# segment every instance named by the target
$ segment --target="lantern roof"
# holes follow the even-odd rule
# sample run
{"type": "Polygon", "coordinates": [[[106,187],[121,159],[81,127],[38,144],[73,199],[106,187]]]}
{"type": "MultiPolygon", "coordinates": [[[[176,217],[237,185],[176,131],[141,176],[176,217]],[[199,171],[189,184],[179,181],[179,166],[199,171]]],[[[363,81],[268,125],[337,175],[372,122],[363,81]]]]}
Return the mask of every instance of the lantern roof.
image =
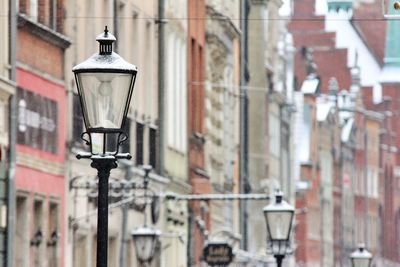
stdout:
{"type": "Polygon", "coordinates": [[[132,231],[132,235],[137,236],[143,236],[154,235],[158,236],[161,235],[161,231],[158,230],[150,227],[144,226],[136,228],[132,231]]]}
{"type": "Polygon", "coordinates": [[[92,71],[99,72],[105,72],[106,70],[112,72],[137,72],[137,68],[135,65],[131,64],[124,60],[121,56],[116,53],[112,51],[112,43],[116,40],[115,36],[110,33],[109,32],[106,25],[104,32],[98,35],[95,40],[99,42],[99,53],[94,54],[89,58],[83,62],[73,67],[72,72],[88,72],[92,71]]]}
{"type": "Polygon", "coordinates": [[[78,72],[96,70],[105,70],[127,72],[137,72],[137,67],[134,65],[129,63],[116,53],[112,51],[112,54],[108,55],[101,55],[96,53],[89,58],[83,62],[73,67],[72,72],[78,72]]]}
{"type": "Polygon", "coordinates": [[[372,258],[372,254],[365,249],[365,245],[364,244],[360,244],[358,249],[351,254],[351,258],[362,259],[368,259],[372,258]]]}
{"type": "Polygon", "coordinates": [[[283,199],[283,194],[279,189],[275,194],[275,201],[274,201],[263,208],[263,211],[266,212],[283,212],[287,211],[294,212],[294,207],[285,201],[283,199]]]}

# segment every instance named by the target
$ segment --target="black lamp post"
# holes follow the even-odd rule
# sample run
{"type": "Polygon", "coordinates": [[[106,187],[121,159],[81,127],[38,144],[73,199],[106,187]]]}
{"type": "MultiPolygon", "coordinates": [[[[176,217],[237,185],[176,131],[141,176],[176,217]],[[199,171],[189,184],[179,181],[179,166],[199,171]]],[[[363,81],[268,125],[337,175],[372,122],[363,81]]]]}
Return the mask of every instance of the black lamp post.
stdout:
{"type": "Polygon", "coordinates": [[[82,134],[82,138],[90,148],[90,153],[82,153],[76,156],[78,159],[83,158],[89,158],[92,160],[91,167],[97,169],[99,182],[98,183],[98,209],[97,232],[97,256],[96,260],[97,267],[107,267],[108,222],[108,182],[111,169],[117,167],[117,159],[124,158],[129,159],[132,157],[127,153],[125,154],[119,153],[119,145],[128,139],[127,134],[122,131],[129,108],[137,72],[137,68],[133,65],[128,63],[112,50],[112,44],[116,39],[105,27],[105,31],[96,38],[99,43],[99,53],[95,54],[85,61],[79,64],[73,68],[84,120],[86,132],[82,134]],[[112,148],[112,151],[108,151],[107,140],[112,136],[117,137],[116,147],[112,148]],[[93,140],[101,140],[99,144],[94,144],[93,140]],[[101,147],[101,149],[96,148],[96,145],[101,147]]]}
{"type": "Polygon", "coordinates": [[[351,254],[351,258],[352,266],[355,267],[369,267],[371,266],[372,258],[372,254],[365,249],[365,245],[360,243],[358,249],[351,254]]]}
{"type": "Polygon", "coordinates": [[[275,202],[268,205],[263,209],[267,227],[269,241],[272,249],[272,253],[276,259],[278,267],[281,267],[283,259],[285,256],[290,245],[290,236],[294,212],[294,207],[290,205],[285,201],[283,199],[283,195],[282,191],[277,191],[275,194],[275,202]]]}

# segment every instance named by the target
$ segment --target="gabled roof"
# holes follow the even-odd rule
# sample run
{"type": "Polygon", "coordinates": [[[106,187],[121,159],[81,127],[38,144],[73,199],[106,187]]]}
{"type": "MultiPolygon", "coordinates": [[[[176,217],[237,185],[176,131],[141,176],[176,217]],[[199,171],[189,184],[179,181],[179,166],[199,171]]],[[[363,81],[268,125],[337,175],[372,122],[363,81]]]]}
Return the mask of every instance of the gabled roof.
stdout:
{"type": "Polygon", "coordinates": [[[357,32],[380,64],[383,65],[383,61],[385,54],[386,28],[386,21],[383,16],[382,12],[381,1],[376,0],[371,3],[362,3],[354,9],[352,23],[357,32]]]}

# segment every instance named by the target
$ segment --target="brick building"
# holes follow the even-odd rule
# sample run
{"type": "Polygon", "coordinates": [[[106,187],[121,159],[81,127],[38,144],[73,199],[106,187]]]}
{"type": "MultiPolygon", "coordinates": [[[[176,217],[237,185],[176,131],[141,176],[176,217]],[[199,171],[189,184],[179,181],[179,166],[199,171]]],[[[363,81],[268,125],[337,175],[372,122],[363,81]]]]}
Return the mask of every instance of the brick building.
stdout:
{"type": "MultiPolygon", "coordinates": [[[[206,12],[206,4],[204,0],[198,1],[194,0],[190,0],[187,4],[189,18],[188,23],[188,28],[187,51],[188,55],[187,59],[188,91],[187,95],[188,111],[188,129],[187,133],[188,143],[188,164],[189,182],[191,186],[191,194],[206,194],[211,192],[211,181],[205,167],[205,90],[204,86],[205,74],[205,21],[196,19],[205,16],[206,12]]],[[[192,233],[191,260],[192,264],[196,264],[200,261],[205,240],[203,234],[197,225],[193,225],[192,233]]],[[[209,203],[203,203],[197,202],[190,202],[190,206],[192,219],[198,216],[205,222],[206,229],[210,229],[210,214],[209,203]],[[208,213],[203,211],[206,206],[209,211],[208,213]]]]}
{"type": "Polygon", "coordinates": [[[14,266],[29,266],[33,265],[64,266],[64,247],[66,226],[65,199],[65,182],[64,178],[65,166],[66,95],[64,73],[64,51],[70,45],[70,41],[64,34],[64,1],[31,1],[21,0],[18,7],[17,56],[17,67],[16,72],[18,116],[16,158],[17,167],[15,180],[16,200],[16,217],[14,247],[14,266]]]}
{"type": "MultiPolygon", "coordinates": [[[[315,69],[320,80],[321,92],[329,92],[329,84],[334,76],[338,89],[345,89],[338,94],[339,122],[342,128],[340,153],[341,159],[334,164],[333,193],[334,265],[341,264],[345,266],[350,265],[349,254],[359,242],[364,242],[375,256],[374,261],[377,266],[396,266],[398,252],[393,250],[398,241],[396,233],[398,226],[397,217],[398,201],[397,196],[396,162],[397,140],[392,119],[396,120],[396,104],[392,101],[397,98],[397,85],[399,81],[394,74],[397,70],[398,38],[397,34],[399,25],[392,21],[383,21],[379,1],[329,1],[326,15],[320,15],[315,9],[315,0],[294,1],[294,13],[289,28],[294,36],[294,43],[297,49],[295,74],[299,85],[306,79],[309,69],[315,69]],[[307,64],[311,53],[314,65],[307,64]]],[[[302,248],[307,242],[303,243],[307,235],[306,220],[301,215],[297,216],[299,223],[296,233],[298,244],[296,261],[309,263],[310,250],[302,248]]],[[[327,240],[321,230],[320,252],[315,254],[322,264],[326,255],[323,243],[327,240]]],[[[300,193],[298,204],[312,206],[314,202],[304,203],[304,193],[300,193]]],[[[320,165],[320,180],[324,178],[322,165],[320,165]]],[[[318,164],[322,164],[320,156],[318,164]]]]}

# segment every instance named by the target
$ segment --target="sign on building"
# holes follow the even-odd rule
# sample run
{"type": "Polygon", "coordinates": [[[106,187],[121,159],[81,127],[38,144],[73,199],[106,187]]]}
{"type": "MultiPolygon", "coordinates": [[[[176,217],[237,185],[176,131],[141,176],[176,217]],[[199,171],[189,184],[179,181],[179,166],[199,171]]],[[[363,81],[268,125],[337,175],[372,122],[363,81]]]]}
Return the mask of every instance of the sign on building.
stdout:
{"type": "Polygon", "coordinates": [[[210,242],[208,243],[207,243],[203,250],[203,258],[205,262],[207,262],[208,265],[213,266],[227,266],[231,263],[233,259],[233,255],[232,248],[228,243],[224,242],[210,242]]]}
{"type": "Polygon", "coordinates": [[[21,88],[18,88],[17,92],[18,114],[18,128],[17,143],[28,146],[33,148],[52,153],[57,153],[58,141],[57,120],[58,122],[58,109],[57,102],[55,101],[21,88]]]}

